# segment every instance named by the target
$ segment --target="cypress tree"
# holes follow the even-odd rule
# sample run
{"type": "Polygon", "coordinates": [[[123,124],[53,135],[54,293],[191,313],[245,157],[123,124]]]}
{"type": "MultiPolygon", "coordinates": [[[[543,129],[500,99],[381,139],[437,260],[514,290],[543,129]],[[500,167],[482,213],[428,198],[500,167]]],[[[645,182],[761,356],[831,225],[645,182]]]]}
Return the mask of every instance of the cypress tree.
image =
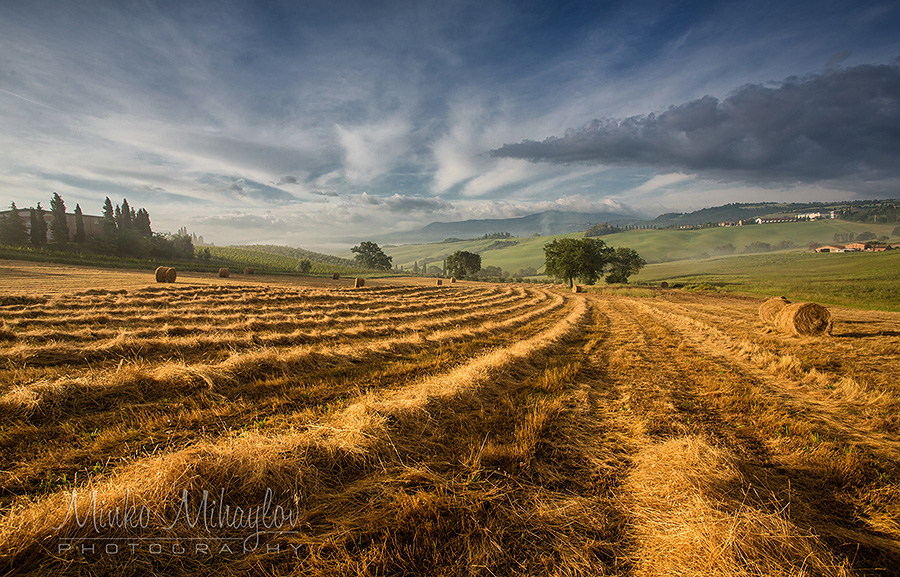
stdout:
{"type": "Polygon", "coordinates": [[[54,243],[61,244],[67,244],[69,240],[69,229],[66,216],[66,210],[64,202],[60,195],[54,191],[51,201],[51,209],[52,219],[50,224],[50,228],[53,237],[54,243]]]}
{"type": "Polygon", "coordinates": [[[30,223],[31,227],[30,232],[30,241],[33,246],[39,246],[47,243],[47,224],[44,218],[45,212],[39,201],[36,208],[30,208],[30,223]]]}
{"type": "Polygon", "coordinates": [[[10,208],[11,213],[2,219],[0,223],[0,243],[10,245],[21,245],[28,243],[28,234],[25,222],[21,217],[15,204],[15,202],[11,202],[10,208]]]}
{"type": "Polygon", "coordinates": [[[114,209],[109,197],[106,197],[104,203],[102,224],[103,228],[102,244],[107,251],[114,251],[118,245],[117,233],[117,221],[114,209]]]}
{"type": "Polygon", "coordinates": [[[75,218],[75,234],[74,239],[76,243],[83,243],[86,239],[85,227],[82,209],[81,209],[79,204],[77,204],[74,212],[75,218]]]}
{"type": "Polygon", "coordinates": [[[134,220],[133,219],[134,228],[144,236],[148,237],[152,237],[152,232],[149,214],[143,207],[136,212],[134,220]]]}
{"type": "Polygon", "coordinates": [[[132,228],[132,212],[126,198],[125,200],[124,198],[120,209],[117,205],[116,210],[117,222],[119,230],[123,230],[132,228]]]}

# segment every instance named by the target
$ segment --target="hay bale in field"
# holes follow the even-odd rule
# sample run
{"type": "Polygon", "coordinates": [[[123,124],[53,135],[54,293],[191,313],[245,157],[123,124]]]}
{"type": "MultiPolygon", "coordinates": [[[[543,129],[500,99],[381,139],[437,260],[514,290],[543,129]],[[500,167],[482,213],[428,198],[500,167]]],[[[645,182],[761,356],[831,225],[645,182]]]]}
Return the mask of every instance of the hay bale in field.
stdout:
{"type": "Polygon", "coordinates": [[[437,279],[436,284],[436,286],[442,286],[443,284],[443,283],[442,279],[437,279]]]}
{"type": "Polygon", "coordinates": [[[243,273],[246,275],[254,275],[255,273],[255,269],[252,267],[245,267],[243,273]]]}
{"type": "Polygon", "coordinates": [[[775,325],[778,330],[792,335],[814,335],[831,334],[833,323],[832,317],[829,310],[825,307],[816,303],[792,303],[786,305],[780,310],[775,318],[775,325]]]}
{"type": "Polygon", "coordinates": [[[166,276],[167,267],[161,266],[156,269],[155,274],[156,282],[161,283],[166,282],[165,274],[166,276]]]}
{"type": "Polygon", "coordinates": [[[582,287],[578,285],[573,285],[572,290],[573,293],[581,293],[582,291],[582,287]]]}
{"type": "Polygon", "coordinates": [[[450,283],[455,283],[456,281],[455,277],[451,277],[450,279],[450,283]]]}
{"type": "Polygon", "coordinates": [[[165,282],[172,283],[176,282],[177,274],[176,269],[171,267],[167,267],[165,273],[165,282]]]}
{"type": "Polygon", "coordinates": [[[664,281],[662,281],[659,286],[664,289],[669,288],[669,286],[668,282],[664,281]]]}
{"type": "Polygon", "coordinates": [[[354,288],[358,288],[366,286],[365,285],[365,280],[361,278],[355,278],[354,288]]]}
{"type": "Polygon", "coordinates": [[[782,296],[778,296],[769,299],[762,303],[758,312],[761,321],[767,324],[773,324],[779,312],[786,306],[792,302],[782,296]]]}
{"type": "Polygon", "coordinates": [[[333,280],[339,280],[340,278],[340,274],[336,272],[334,272],[333,275],[333,280]]]}
{"type": "Polygon", "coordinates": [[[230,269],[228,268],[220,268],[218,272],[218,276],[222,278],[229,278],[230,276],[230,269]]]}

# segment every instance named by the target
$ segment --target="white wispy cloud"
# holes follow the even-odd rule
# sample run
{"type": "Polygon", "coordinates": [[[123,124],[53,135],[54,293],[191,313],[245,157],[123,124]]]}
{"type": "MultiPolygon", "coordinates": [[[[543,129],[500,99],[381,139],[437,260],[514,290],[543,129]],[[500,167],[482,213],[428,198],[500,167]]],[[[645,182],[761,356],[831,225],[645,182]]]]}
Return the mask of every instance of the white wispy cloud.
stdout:
{"type": "MultiPolygon", "coordinates": [[[[796,26],[810,11],[803,1],[761,11],[757,5],[726,1],[710,3],[703,11],[686,11],[673,4],[648,0],[617,5],[533,3],[527,10],[509,0],[418,4],[324,2],[122,3],[103,0],[69,3],[35,0],[0,5],[0,197],[26,207],[57,192],[95,212],[107,195],[147,207],[157,228],[173,231],[186,222],[208,228],[207,239],[230,243],[264,239],[299,244],[420,226],[431,220],[524,214],[553,207],[600,207],[612,202],[674,208],[783,194],[795,197],[859,194],[847,176],[861,159],[869,177],[892,174],[887,162],[869,162],[884,133],[855,117],[841,117],[836,126],[861,128],[853,149],[839,161],[816,164],[814,148],[784,149],[795,164],[780,167],[785,173],[811,167],[844,175],[816,185],[752,181],[746,174],[724,186],[685,155],[697,147],[678,148],[679,131],[669,131],[673,146],[647,148],[647,121],[610,155],[627,154],[630,164],[612,169],[614,157],[592,158],[600,164],[585,167],[555,150],[552,164],[489,156],[506,143],[541,140],[597,118],[688,118],[688,105],[710,95],[723,109],[738,106],[746,84],[771,89],[777,81],[830,69],[836,77],[861,65],[891,62],[900,52],[898,5],[887,2],[842,7],[796,26]]],[[[737,131],[716,130],[708,148],[713,151],[737,131]]],[[[834,137],[824,151],[843,151],[834,137]]]]}

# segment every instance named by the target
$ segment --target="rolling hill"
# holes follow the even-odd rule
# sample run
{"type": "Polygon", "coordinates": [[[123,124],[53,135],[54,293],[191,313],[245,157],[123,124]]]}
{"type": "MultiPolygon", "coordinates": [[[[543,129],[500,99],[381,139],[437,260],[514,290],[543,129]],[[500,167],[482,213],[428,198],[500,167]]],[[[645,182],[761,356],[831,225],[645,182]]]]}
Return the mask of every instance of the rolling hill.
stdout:
{"type": "Polygon", "coordinates": [[[499,232],[507,232],[515,236],[530,236],[536,234],[544,236],[569,233],[587,229],[590,225],[605,222],[622,225],[643,222],[640,218],[623,214],[608,212],[586,213],[567,211],[547,211],[517,218],[469,220],[458,222],[434,222],[421,229],[422,234],[435,240],[443,240],[449,238],[471,238],[499,232]]]}
{"type": "MultiPolygon", "coordinates": [[[[878,235],[891,235],[894,224],[869,224],[840,220],[820,220],[735,227],[720,227],[688,230],[666,229],[631,230],[601,237],[607,244],[614,247],[629,247],[635,249],[650,263],[709,258],[724,251],[721,247],[734,246],[734,254],[743,254],[746,247],[754,243],[767,243],[773,246],[783,242],[795,245],[795,250],[806,250],[809,242],[832,243],[836,234],[872,232],[878,235]]],[[[577,232],[562,235],[510,238],[501,245],[495,240],[478,239],[453,242],[384,247],[384,251],[393,258],[394,265],[410,269],[415,261],[421,266],[423,260],[430,262],[441,261],[450,254],[462,250],[482,254],[482,266],[496,266],[513,273],[525,267],[541,268],[544,262],[543,245],[556,238],[571,237],[580,238],[584,233],[577,232]]]]}

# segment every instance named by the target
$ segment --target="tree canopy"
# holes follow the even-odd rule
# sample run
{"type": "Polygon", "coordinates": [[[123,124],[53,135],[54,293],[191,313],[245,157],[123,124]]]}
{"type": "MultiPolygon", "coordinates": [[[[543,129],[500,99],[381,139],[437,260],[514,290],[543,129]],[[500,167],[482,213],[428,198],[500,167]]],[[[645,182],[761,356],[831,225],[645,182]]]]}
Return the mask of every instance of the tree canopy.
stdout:
{"type": "Polygon", "coordinates": [[[576,239],[572,238],[563,238],[554,240],[544,245],[545,259],[545,274],[564,281],[571,286],[576,279],[586,284],[595,284],[614,257],[615,251],[601,240],[593,238],[576,239]]]}
{"type": "Polygon", "coordinates": [[[75,218],[75,229],[74,239],[76,243],[81,243],[85,242],[86,238],[85,226],[82,209],[81,209],[79,204],[77,204],[74,212],[75,218]]]}
{"type": "Polygon", "coordinates": [[[54,192],[51,201],[51,216],[50,231],[52,232],[53,242],[59,244],[66,244],[69,240],[69,229],[67,221],[65,204],[62,198],[58,193],[54,192]]]}
{"type": "Polygon", "coordinates": [[[0,243],[10,245],[23,245],[27,243],[29,239],[26,224],[19,214],[15,202],[11,202],[10,209],[10,214],[0,218],[0,243]]]}
{"type": "Polygon", "coordinates": [[[454,277],[463,278],[477,274],[481,269],[481,255],[465,251],[457,251],[447,257],[446,262],[447,274],[454,277]]]}
{"type": "Polygon", "coordinates": [[[620,247],[616,249],[609,273],[605,279],[607,283],[628,283],[628,277],[638,272],[646,265],[646,261],[633,249],[625,247],[620,247]]]}
{"type": "Polygon", "coordinates": [[[392,264],[392,258],[386,255],[376,243],[369,241],[364,241],[350,250],[355,254],[354,260],[365,268],[380,270],[391,270],[392,264]]]}
{"type": "Polygon", "coordinates": [[[30,243],[36,247],[47,243],[47,224],[44,218],[45,212],[38,201],[36,208],[30,209],[30,243]]]}

